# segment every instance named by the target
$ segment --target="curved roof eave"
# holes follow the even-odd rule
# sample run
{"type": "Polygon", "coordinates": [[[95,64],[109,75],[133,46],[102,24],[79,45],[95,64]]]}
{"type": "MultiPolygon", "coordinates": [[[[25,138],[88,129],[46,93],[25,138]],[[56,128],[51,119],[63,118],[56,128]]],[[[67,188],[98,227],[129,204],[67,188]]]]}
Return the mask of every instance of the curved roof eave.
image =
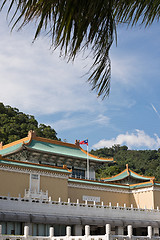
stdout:
{"type": "MultiPolygon", "coordinates": [[[[60,141],[54,140],[38,137],[36,135],[33,131],[29,131],[28,136],[25,138],[16,141],[6,145],[0,147],[0,154],[3,156],[8,156],[18,152],[19,151],[21,151],[23,146],[24,146],[29,149],[33,149],[35,151],[44,152],[48,154],[50,153],[64,156],[76,158],[81,159],[87,159],[87,152],[81,148],[81,147],[74,144],[62,142],[60,141]]],[[[102,158],[92,155],[89,152],[88,155],[90,161],[107,163],[108,162],[114,162],[113,158],[108,159],[102,158]]]]}
{"type": "Polygon", "coordinates": [[[76,182],[84,184],[94,185],[98,185],[108,187],[114,187],[128,189],[129,191],[129,187],[128,185],[120,184],[112,183],[97,181],[85,179],[81,179],[71,178],[71,176],[68,180],[68,182],[71,182],[76,183],[76,182]]]}
{"type": "MultiPolygon", "coordinates": [[[[28,145],[25,145],[24,144],[23,149],[27,149],[28,151],[40,153],[44,153],[49,155],[53,155],[53,153],[48,151],[45,151],[37,149],[30,148],[28,145]]],[[[86,161],[87,157],[87,155],[85,159],[85,157],[76,156],[72,156],[68,154],[69,155],[60,153],[54,153],[55,156],[59,156],[68,157],[72,159],[77,159],[82,160],[82,159],[86,161]]],[[[109,161],[105,160],[97,159],[93,159],[89,158],[90,161],[99,162],[103,163],[112,162],[112,160],[107,160],[109,161]]]]}
{"type": "MultiPolygon", "coordinates": [[[[101,158],[97,156],[91,155],[93,154],[88,153],[88,156],[92,158],[96,158],[96,159],[101,161],[104,162],[117,162],[112,159],[114,158],[101,158]]],[[[80,147],[79,147],[82,152],[86,154],[87,157],[87,151],[86,151],[80,147]]]]}
{"type": "Polygon", "coordinates": [[[127,173],[127,169],[126,169],[121,172],[122,173],[117,174],[114,176],[106,178],[100,178],[103,180],[107,182],[108,181],[116,181],[121,180],[129,176],[128,171],[127,173]]]}
{"type": "Polygon", "coordinates": [[[27,168],[33,168],[41,170],[45,170],[57,172],[62,172],[67,174],[71,174],[71,171],[69,170],[64,166],[63,168],[61,167],[50,166],[42,164],[38,164],[29,162],[17,161],[18,160],[7,159],[0,156],[0,164],[5,164],[17,166],[24,168],[24,167],[27,168]]]}
{"type": "Polygon", "coordinates": [[[151,176],[144,176],[139,174],[135,172],[130,169],[129,170],[131,174],[129,175],[132,176],[134,178],[144,180],[155,179],[155,177],[151,176]]]}
{"type": "Polygon", "coordinates": [[[107,178],[102,178],[102,180],[111,182],[112,181],[117,181],[122,180],[129,176],[130,176],[135,179],[144,180],[149,180],[153,179],[154,181],[155,177],[152,177],[140,175],[137,173],[136,173],[130,169],[129,170],[128,166],[126,166],[126,169],[120,173],[114,176],[107,178]]]}
{"type": "Polygon", "coordinates": [[[21,150],[21,149],[25,144],[29,144],[31,140],[31,137],[28,133],[28,136],[19,140],[12,142],[3,146],[1,146],[0,151],[0,155],[4,156],[8,156],[12,154],[16,153],[21,150]]]}
{"type": "Polygon", "coordinates": [[[131,190],[134,189],[138,188],[142,188],[150,186],[153,186],[153,183],[150,181],[146,182],[143,182],[134,184],[130,184],[130,188],[131,190]]]}
{"type": "Polygon", "coordinates": [[[13,154],[17,153],[23,150],[23,144],[21,144],[21,145],[13,149],[10,149],[10,151],[2,151],[4,150],[0,151],[0,155],[3,156],[9,156],[13,154]]]}

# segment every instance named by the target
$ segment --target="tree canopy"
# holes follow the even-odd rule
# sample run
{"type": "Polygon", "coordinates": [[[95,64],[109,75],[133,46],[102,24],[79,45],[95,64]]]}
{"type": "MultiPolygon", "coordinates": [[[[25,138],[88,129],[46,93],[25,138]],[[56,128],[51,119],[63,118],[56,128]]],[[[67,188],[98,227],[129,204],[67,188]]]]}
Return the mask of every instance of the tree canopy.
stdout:
{"type": "Polygon", "coordinates": [[[4,104],[0,102],[0,142],[3,142],[3,144],[6,144],[19,139],[23,138],[27,136],[29,130],[35,130],[38,136],[56,140],[61,140],[56,137],[57,134],[56,131],[49,126],[47,126],[43,124],[38,125],[38,123],[34,116],[25,114],[21,112],[16,108],[13,108],[9,106],[4,106],[4,104]]]}
{"type": "MultiPolygon", "coordinates": [[[[91,150],[91,153],[100,157],[108,158],[113,157],[116,162],[114,163],[109,163],[105,165],[98,169],[96,174],[97,178],[113,176],[119,173],[125,169],[126,164],[129,164],[129,168],[138,173],[144,175],[151,176],[155,176],[156,180],[160,180],[160,149],[156,150],[138,150],[140,151],[132,150],[128,150],[127,146],[114,145],[110,148],[103,148],[96,150],[91,150]]],[[[47,138],[55,140],[59,140],[56,135],[57,135],[56,131],[50,126],[46,126],[45,124],[38,124],[38,123],[34,116],[26,114],[20,112],[17,108],[13,108],[9,106],[4,106],[4,104],[0,102],[0,142],[3,142],[3,145],[19,139],[23,138],[27,136],[29,130],[35,130],[38,136],[47,138]]]]}
{"type": "Polygon", "coordinates": [[[1,0],[1,10],[5,4],[8,4],[8,13],[12,12],[11,22],[13,27],[19,23],[20,28],[31,22],[35,21],[37,25],[34,38],[35,39],[40,35],[42,30],[45,30],[51,38],[51,44],[53,48],[60,47],[60,52],[70,60],[74,60],[78,53],[89,48],[89,49],[93,55],[93,63],[90,69],[91,73],[89,76],[88,80],[91,84],[93,89],[97,90],[97,94],[103,98],[108,95],[110,90],[111,68],[111,64],[109,56],[109,51],[112,45],[114,39],[116,39],[116,29],[119,24],[123,24],[133,26],[137,24],[143,24],[145,27],[151,24],[155,21],[159,21],[160,14],[159,9],[160,5],[160,1],[156,0],[97,0],[99,1],[91,0],[87,1],[83,0],[16,0],[1,0]]]}
{"type": "Polygon", "coordinates": [[[130,169],[141,175],[150,176],[155,176],[156,180],[160,181],[160,149],[156,150],[128,150],[127,146],[114,145],[113,147],[109,148],[104,148],[97,150],[92,150],[91,153],[100,157],[113,157],[116,162],[111,164],[111,163],[107,164],[97,171],[97,178],[114,176],[124,170],[126,166],[126,164],[128,164],[130,169]]]}

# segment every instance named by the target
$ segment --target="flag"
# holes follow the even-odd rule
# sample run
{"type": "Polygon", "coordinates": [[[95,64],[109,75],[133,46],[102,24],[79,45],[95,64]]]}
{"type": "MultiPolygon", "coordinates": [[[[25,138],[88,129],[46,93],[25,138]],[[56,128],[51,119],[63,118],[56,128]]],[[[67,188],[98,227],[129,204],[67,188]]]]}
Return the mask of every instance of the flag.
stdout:
{"type": "Polygon", "coordinates": [[[88,147],[88,139],[82,141],[78,144],[86,144],[88,147]]]}

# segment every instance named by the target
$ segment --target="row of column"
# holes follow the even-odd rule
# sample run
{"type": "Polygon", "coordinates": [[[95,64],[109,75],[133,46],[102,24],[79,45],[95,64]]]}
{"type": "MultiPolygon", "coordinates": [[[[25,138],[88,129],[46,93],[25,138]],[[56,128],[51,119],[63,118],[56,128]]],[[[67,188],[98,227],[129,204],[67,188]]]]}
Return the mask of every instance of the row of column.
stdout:
{"type": "MultiPolygon", "coordinates": [[[[148,236],[159,236],[159,228],[156,228],[154,227],[152,232],[152,226],[148,226],[147,231],[148,229],[148,236]]],[[[74,235],[77,236],[82,236],[82,230],[83,226],[81,225],[75,225],[74,228],[74,235]]],[[[124,235],[124,227],[122,226],[117,226],[115,229],[115,235],[124,235]]],[[[128,225],[127,228],[128,236],[134,235],[133,234],[133,229],[132,225],[128,225]]],[[[111,226],[110,224],[106,224],[106,234],[111,234],[111,226]]],[[[86,225],[85,228],[85,234],[86,236],[86,231],[91,231],[86,229],[88,229],[88,225],[86,225]]]]}
{"type": "MultiPolygon", "coordinates": [[[[82,236],[82,225],[76,225],[75,228],[75,235],[78,236],[82,236]]],[[[132,238],[133,233],[133,229],[132,225],[128,225],[127,228],[127,236],[130,238],[132,238]]],[[[111,234],[111,226],[110,224],[106,224],[106,236],[110,236],[111,234]]],[[[90,227],[91,226],[87,225],[85,227],[85,235],[86,237],[90,235],[90,227]]],[[[123,227],[118,227],[118,231],[117,231],[116,235],[124,235],[124,231],[123,227]]],[[[24,236],[27,238],[29,234],[29,226],[25,226],[24,229],[24,236]]],[[[150,238],[152,238],[152,226],[148,226],[147,229],[148,229],[148,233],[147,237],[150,238]]],[[[69,237],[71,236],[71,228],[72,227],[68,226],[66,228],[66,236],[69,237]]],[[[50,227],[49,237],[52,238],[54,235],[54,228],[52,227],[50,227]]],[[[154,230],[153,234],[155,235],[159,235],[159,230],[158,228],[154,228],[154,230]]],[[[1,231],[1,227],[0,229],[1,231]]]]}
{"type": "MultiPolygon", "coordinates": [[[[155,236],[159,236],[159,228],[154,227],[152,232],[152,226],[148,226],[147,228],[148,232],[148,236],[153,236],[151,235],[155,236]]],[[[118,226],[117,228],[116,226],[115,235],[124,235],[124,227],[120,226],[118,226]]],[[[133,234],[133,230],[132,225],[128,225],[127,229],[128,235],[132,235],[133,234]]]]}

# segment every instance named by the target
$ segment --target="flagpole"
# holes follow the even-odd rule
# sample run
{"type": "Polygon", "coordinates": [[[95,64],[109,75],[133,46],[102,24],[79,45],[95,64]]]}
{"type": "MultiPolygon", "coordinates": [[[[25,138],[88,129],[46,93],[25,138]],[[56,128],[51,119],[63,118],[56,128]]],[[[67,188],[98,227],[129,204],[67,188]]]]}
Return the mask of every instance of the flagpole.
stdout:
{"type": "Polygon", "coordinates": [[[89,162],[88,149],[88,139],[82,141],[80,141],[79,144],[86,144],[87,146],[87,162],[86,166],[87,164],[85,175],[85,176],[88,180],[90,176],[88,175],[90,175],[89,172],[89,162]]]}
{"type": "Polygon", "coordinates": [[[89,163],[88,150],[88,144],[87,146],[87,179],[89,179],[89,163]]]}

